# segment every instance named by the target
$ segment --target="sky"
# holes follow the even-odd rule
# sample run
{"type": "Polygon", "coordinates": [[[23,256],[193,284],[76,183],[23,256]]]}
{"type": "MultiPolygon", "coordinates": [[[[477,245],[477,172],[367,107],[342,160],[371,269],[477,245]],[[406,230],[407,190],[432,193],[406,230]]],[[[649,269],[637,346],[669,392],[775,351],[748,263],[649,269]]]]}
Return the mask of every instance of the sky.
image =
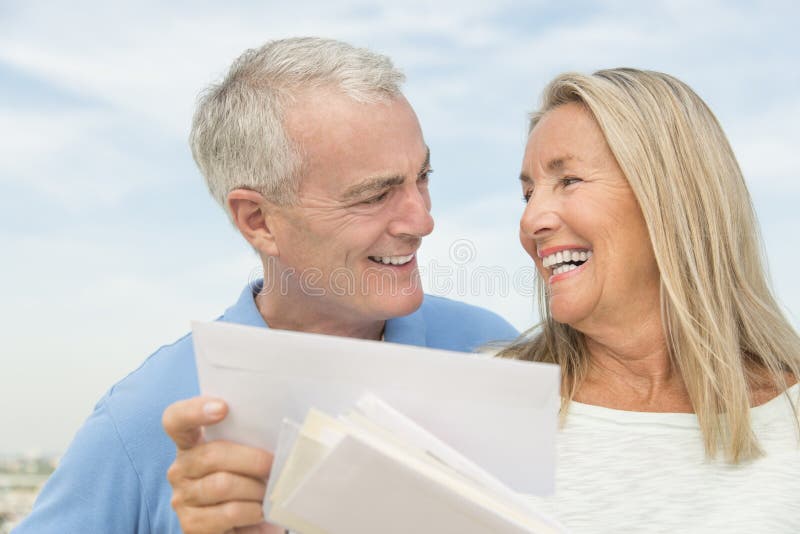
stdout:
{"type": "Polygon", "coordinates": [[[431,192],[436,229],[423,243],[419,258],[428,291],[489,307],[522,329],[535,323],[530,261],[518,244],[518,220],[523,208],[518,182],[528,113],[536,107],[541,89],[557,73],[626,66],[666,71],[688,83],[706,100],[726,130],[749,185],[761,226],[774,289],[794,327],[800,326],[800,285],[792,265],[798,261],[800,137],[800,39],[796,28],[800,7],[793,1],[524,2],[463,0],[387,2],[159,1],[64,3],[14,0],[0,2],[0,230],[2,308],[0,312],[0,454],[63,451],[100,396],[159,347],[186,334],[190,320],[212,320],[233,303],[246,283],[259,275],[259,262],[208,195],[185,142],[196,98],[203,87],[219,79],[240,52],[276,38],[305,35],[337,38],[387,54],[407,74],[405,93],[418,115],[433,158],[431,192]],[[479,272],[496,273],[509,284],[487,285],[479,272]],[[430,273],[444,267],[455,282],[441,284],[430,273]]]}

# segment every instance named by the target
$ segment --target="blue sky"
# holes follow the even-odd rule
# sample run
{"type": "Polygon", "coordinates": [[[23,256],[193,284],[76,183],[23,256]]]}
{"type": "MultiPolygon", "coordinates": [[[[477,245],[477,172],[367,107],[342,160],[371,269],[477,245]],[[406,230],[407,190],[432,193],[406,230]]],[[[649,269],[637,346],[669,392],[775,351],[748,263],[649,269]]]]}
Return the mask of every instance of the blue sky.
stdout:
{"type": "MultiPolygon", "coordinates": [[[[0,6],[0,246],[3,250],[2,365],[0,372],[1,429],[0,452],[62,450],[99,397],[159,346],[184,335],[191,319],[212,319],[232,303],[247,280],[257,274],[258,262],[207,194],[185,143],[196,96],[205,85],[219,78],[239,52],[273,38],[315,34],[343,39],[388,54],[407,74],[406,94],[417,112],[432,152],[435,233],[424,243],[420,258],[423,267],[437,264],[469,275],[482,266],[524,276],[530,264],[517,242],[517,221],[523,207],[517,182],[525,139],[526,113],[535,107],[542,86],[558,72],[629,66],[666,71],[686,81],[705,98],[726,129],[749,184],[760,219],[775,290],[795,326],[800,326],[800,287],[793,269],[798,260],[800,108],[800,41],[796,27],[800,12],[795,2],[524,2],[445,0],[432,7],[425,2],[169,2],[3,2],[0,6]]],[[[453,285],[448,296],[489,306],[523,329],[536,319],[526,290],[493,293],[453,285]]]]}

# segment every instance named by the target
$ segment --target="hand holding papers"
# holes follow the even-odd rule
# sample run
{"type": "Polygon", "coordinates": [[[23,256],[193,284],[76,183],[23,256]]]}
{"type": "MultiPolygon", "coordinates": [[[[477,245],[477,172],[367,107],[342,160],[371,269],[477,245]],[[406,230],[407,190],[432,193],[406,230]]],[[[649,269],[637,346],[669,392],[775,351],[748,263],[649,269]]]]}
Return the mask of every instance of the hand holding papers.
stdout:
{"type": "Polygon", "coordinates": [[[291,424],[286,427],[293,441],[286,457],[278,452],[267,494],[273,505],[269,514],[270,521],[304,534],[348,533],[353,534],[424,532],[470,534],[546,534],[563,532],[556,523],[533,510],[516,494],[474,464],[375,397],[367,395],[359,401],[355,410],[337,419],[314,409],[310,411],[299,431],[291,424]],[[383,426],[377,421],[391,421],[391,428],[383,426]]]}

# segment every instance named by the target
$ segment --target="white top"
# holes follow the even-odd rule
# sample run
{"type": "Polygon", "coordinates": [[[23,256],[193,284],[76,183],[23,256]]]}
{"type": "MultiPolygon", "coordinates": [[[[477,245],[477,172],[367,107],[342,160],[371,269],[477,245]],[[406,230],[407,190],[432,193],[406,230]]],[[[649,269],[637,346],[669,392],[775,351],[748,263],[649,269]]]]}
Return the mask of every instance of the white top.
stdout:
{"type": "MultiPolygon", "coordinates": [[[[800,533],[800,440],[796,418],[784,394],[751,410],[753,428],[765,453],[763,458],[733,467],[722,460],[706,461],[697,418],[692,414],[628,412],[572,402],[565,425],[558,437],[556,495],[545,499],[530,497],[535,506],[559,519],[571,533],[725,533],[800,533]]],[[[800,383],[789,389],[792,400],[800,400],[800,383]]]]}

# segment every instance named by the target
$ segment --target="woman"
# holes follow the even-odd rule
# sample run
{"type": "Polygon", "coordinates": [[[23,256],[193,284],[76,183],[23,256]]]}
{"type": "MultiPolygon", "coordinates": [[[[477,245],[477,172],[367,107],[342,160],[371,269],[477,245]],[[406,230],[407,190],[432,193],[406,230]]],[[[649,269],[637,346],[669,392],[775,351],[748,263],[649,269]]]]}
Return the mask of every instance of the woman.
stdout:
{"type": "Polygon", "coordinates": [[[557,363],[562,369],[563,406],[556,495],[544,504],[574,532],[800,532],[800,385],[800,338],[783,316],[770,291],[760,255],[761,247],[749,195],[729,143],[711,111],[687,85],[662,73],[617,68],[589,75],[561,74],[545,90],[541,110],[532,115],[521,177],[526,207],[520,223],[520,239],[539,270],[542,321],[523,342],[506,350],[502,356],[557,363]]]}

